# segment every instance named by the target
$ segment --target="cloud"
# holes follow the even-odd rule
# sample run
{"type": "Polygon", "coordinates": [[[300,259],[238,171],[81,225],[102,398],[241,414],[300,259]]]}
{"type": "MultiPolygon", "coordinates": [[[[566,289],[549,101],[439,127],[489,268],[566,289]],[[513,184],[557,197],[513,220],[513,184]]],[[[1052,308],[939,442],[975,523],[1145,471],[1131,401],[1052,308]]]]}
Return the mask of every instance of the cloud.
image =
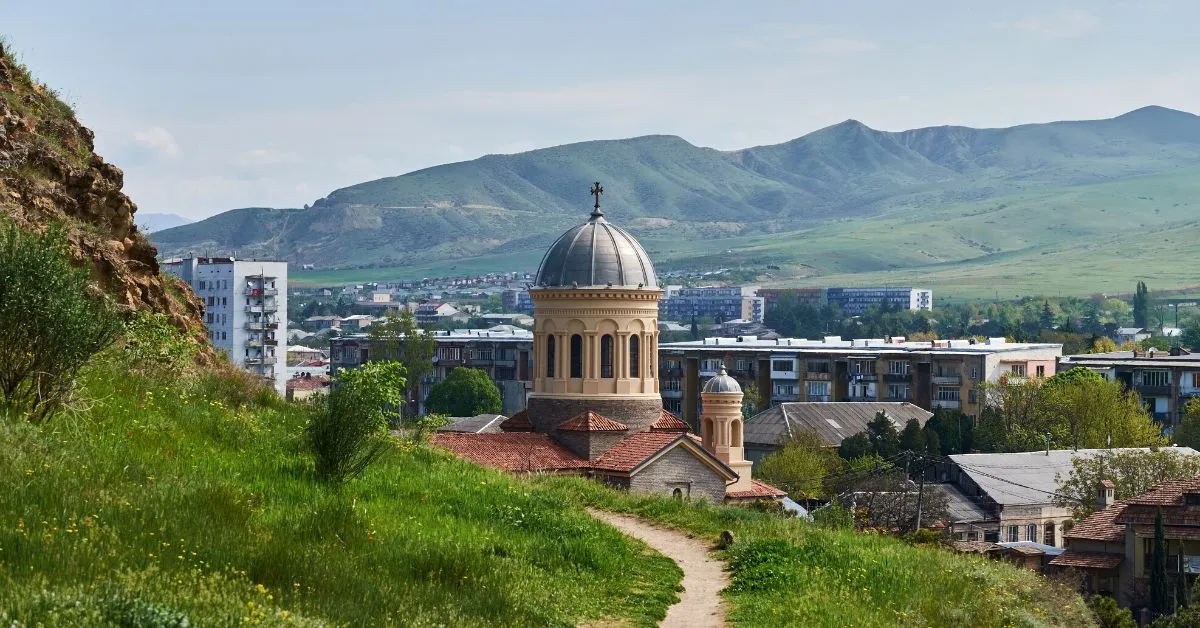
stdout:
{"type": "Polygon", "coordinates": [[[837,55],[846,54],[851,54],[874,51],[878,49],[878,45],[873,42],[866,40],[832,37],[816,40],[803,46],[803,50],[808,53],[837,55]]]}
{"type": "Polygon", "coordinates": [[[1102,22],[1098,17],[1086,11],[1074,9],[1065,9],[1049,14],[1030,17],[1011,24],[1012,27],[1049,39],[1075,39],[1095,30],[1101,26],[1102,22]]]}
{"type": "Polygon", "coordinates": [[[134,142],[157,153],[162,156],[175,157],[182,155],[182,150],[168,131],[160,126],[154,126],[147,129],[133,132],[134,142]]]}

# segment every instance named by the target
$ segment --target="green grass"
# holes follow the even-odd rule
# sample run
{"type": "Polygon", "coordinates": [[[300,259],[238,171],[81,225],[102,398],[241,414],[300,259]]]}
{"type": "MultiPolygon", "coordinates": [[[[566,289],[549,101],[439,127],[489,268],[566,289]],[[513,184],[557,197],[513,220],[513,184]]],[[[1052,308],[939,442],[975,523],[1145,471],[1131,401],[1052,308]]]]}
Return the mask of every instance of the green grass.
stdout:
{"type": "Polygon", "coordinates": [[[737,541],[727,553],[733,585],[726,594],[737,626],[862,625],[1080,626],[1091,622],[1077,595],[1006,564],[908,545],[891,538],[829,529],[756,511],[616,492],[582,478],[540,477],[526,481],[483,469],[422,445],[402,444],[338,494],[317,483],[301,438],[306,409],[249,392],[238,377],[208,376],[165,382],[132,374],[110,353],[86,369],[80,406],[41,429],[9,418],[0,422],[0,620],[49,625],[141,624],[185,616],[194,625],[274,624],[327,625],[573,625],[583,622],[648,626],[663,616],[682,574],[674,564],[586,515],[585,505],[637,514],[714,542],[722,529],[733,530],[737,541]]]}
{"type": "Polygon", "coordinates": [[[301,439],[305,411],[290,405],[250,400],[239,408],[237,383],[210,377],[192,384],[159,384],[97,364],[85,374],[86,406],[42,429],[9,420],[0,422],[0,617],[50,625],[87,625],[152,611],[185,614],[194,625],[233,625],[247,618],[272,623],[295,621],[343,625],[573,625],[583,620],[611,618],[645,626],[663,616],[681,576],[677,566],[593,519],[561,496],[422,447],[402,446],[337,495],[316,481],[301,439]]]}

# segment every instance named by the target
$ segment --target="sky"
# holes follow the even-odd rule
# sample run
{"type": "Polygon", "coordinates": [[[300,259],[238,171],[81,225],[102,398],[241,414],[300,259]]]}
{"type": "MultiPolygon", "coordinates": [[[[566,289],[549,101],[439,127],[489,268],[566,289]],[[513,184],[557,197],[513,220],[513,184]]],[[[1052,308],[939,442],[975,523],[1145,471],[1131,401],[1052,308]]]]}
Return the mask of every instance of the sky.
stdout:
{"type": "Polygon", "coordinates": [[[126,171],[126,191],[145,213],[177,213],[192,220],[246,206],[299,207],[348,185],[446,163],[579,141],[657,134],[677,134],[694,144],[726,150],[783,142],[851,117],[883,131],[949,124],[993,127],[1054,120],[1106,118],[1149,104],[1200,111],[1200,46],[1194,42],[1200,4],[1191,0],[1058,2],[949,0],[740,1],[474,2],[215,0],[199,3],[123,0],[0,2],[0,33],[37,78],[62,93],[96,135],[97,152],[126,171]]]}

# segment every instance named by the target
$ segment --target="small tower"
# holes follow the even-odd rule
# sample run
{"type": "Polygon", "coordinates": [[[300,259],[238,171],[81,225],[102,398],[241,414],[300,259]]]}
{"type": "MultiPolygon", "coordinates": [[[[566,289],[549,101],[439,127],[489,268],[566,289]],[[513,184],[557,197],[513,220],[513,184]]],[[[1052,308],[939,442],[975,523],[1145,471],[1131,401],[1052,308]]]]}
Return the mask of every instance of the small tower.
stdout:
{"type": "Polygon", "coordinates": [[[706,382],[701,392],[703,411],[701,417],[701,433],[703,446],[730,467],[739,477],[735,483],[727,487],[727,492],[751,491],[751,471],[752,463],[744,459],[742,409],[743,393],[738,382],[727,374],[723,366],[717,375],[706,382]]]}

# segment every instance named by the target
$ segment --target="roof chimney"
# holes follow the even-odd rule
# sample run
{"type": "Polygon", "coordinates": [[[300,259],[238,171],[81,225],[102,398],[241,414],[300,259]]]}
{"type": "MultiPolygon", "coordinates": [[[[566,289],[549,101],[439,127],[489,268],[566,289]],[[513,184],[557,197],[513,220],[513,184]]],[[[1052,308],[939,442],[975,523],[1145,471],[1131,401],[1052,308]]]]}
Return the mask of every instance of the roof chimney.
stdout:
{"type": "Polygon", "coordinates": [[[1115,487],[1112,481],[1106,479],[1102,481],[1100,486],[1097,491],[1095,504],[1097,512],[1104,510],[1114,502],[1114,497],[1115,487]]]}

